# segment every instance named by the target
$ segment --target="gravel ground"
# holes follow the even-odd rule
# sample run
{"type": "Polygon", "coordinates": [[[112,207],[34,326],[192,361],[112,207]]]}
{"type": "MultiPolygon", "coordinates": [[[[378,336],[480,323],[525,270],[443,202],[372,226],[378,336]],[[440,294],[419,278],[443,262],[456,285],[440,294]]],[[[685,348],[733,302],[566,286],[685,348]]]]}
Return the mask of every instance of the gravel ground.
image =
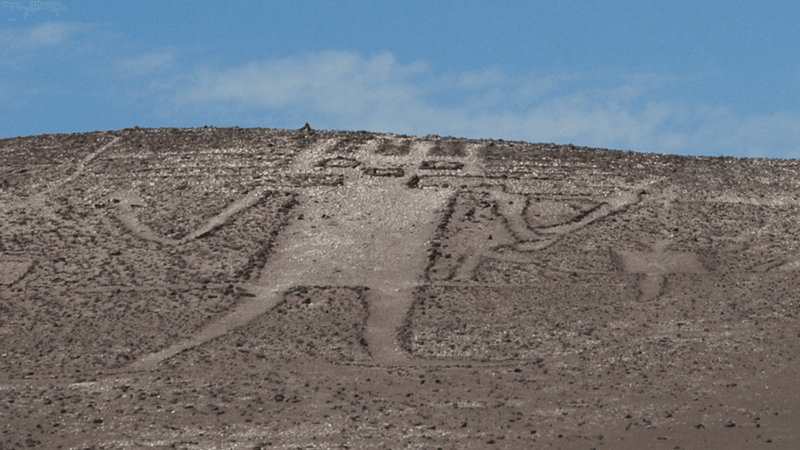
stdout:
{"type": "Polygon", "coordinates": [[[135,129],[67,135],[48,135],[0,139],[0,448],[95,449],[439,448],[686,449],[799,448],[800,307],[798,161],[652,155],[565,145],[317,130],[211,129],[135,129]]]}

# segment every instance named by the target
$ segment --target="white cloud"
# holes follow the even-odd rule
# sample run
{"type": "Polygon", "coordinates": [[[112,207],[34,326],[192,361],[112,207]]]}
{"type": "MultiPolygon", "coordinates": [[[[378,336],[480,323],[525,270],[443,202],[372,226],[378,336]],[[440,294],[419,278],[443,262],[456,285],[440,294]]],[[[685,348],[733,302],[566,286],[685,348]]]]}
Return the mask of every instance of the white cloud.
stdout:
{"type": "Polygon", "coordinates": [[[155,70],[172,66],[175,58],[171,51],[160,50],[133,57],[126,57],[118,59],[113,65],[116,70],[126,75],[141,76],[151,73],[155,70]]]}
{"type": "Polygon", "coordinates": [[[460,75],[460,86],[466,89],[476,89],[488,86],[491,86],[503,83],[507,79],[501,68],[492,68],[481,73],[471,72],[466,72],[460,75]]]}
{"type": "Polygon", "coordinates": [[[44,23],[28,29],[12,29],[0,30],[0,52],[5,53],[25,51],[32,51],[44,48],[51,48],[60,46],[68,39],[71,34],[83,29],[84,27],[79,25],[59,23],[44,23]]]}
{"type": "Polygon", "coordinates": [[[499,67],[484,71],[442,76],[434,76],[423,63],[400,64],[387,52],[368,59],[348,52],[330,51],[301,57],[250,63],[244,66],[218,70],[209,68],[197,71],[188,87],[174,93],[173,108],[222,105],[261,111],[261,117],[300,116],[321,120],[321,128],[379,130],[418,135],[435,134],[474,138],[497,138],[535,142],[552,142],[660,153],[748,155],[770,147],[773,154],[779,149],[796,149],[800,138],[800,114],[787,112],[767,116],[735,117],[724,107],[698,104],[684,99],[666,99],[658,96],[658,91],[687,78],[647,73],[617,75],[610,72],[508,76],[499,67]],[[461,99],[445,106],[436,98],[461,99]]]}
{"type": "Polygon", "coordinates": [[[29,61],[39,58],[44,58],[46,62],[53,55],[45,52],[55,50],[63,50],[72,35],[89,28],[83,25],[56,23],[45,23],[30,28],[20,29],[0,29],[0,67],[9,67],[18,70],[25,70],[25,61],[29,61]]]}
{"type": "Polygon", "coordinates": [[[195,86],[180,94],[179,100],[195,102],[212,101],[232,101],[274,108],[281,108],[293,105],[306,105],[310,108],[321,112],[352,115],[361,114],[375,108],[382,102],[404,102],[419,95],[419,89],[403,79],[425,70],[422,64],[398,65],[391,54],[385,53],[368,60],[346,52],[335,52],[331,51],[305,57],[257,63],[253,62],[246,66],[220,71],[204,70],[200,72],[195,86]]]}

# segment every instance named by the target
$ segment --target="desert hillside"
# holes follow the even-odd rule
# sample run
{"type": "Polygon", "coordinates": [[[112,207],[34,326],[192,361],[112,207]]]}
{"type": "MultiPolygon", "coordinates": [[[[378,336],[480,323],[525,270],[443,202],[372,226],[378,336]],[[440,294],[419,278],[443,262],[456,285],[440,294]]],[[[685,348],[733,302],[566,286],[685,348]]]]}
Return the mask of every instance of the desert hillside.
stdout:
{"type": "Polygon", "coordinates": [[[0,448],[126,449],[409,448],[715,449],[800,448],[800,363],[800,167],[797,160],[686,157],[526,142],[316,130],[307,125],[299,130],[222,128],[142,129],[0,139],[0,448]]]}

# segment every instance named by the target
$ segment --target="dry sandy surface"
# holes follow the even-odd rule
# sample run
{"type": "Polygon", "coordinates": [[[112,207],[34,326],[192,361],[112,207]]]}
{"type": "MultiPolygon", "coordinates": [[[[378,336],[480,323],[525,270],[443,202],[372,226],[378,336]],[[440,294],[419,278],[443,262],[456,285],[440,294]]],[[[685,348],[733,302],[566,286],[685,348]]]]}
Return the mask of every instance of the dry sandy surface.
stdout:
{"type": "Polygon", "coordinates": [[[800,293],[800,170],[797,161],[682,157],[544,144],[317,130],[303,129],[135,129],[67,135],[47,135],[0,140],[0,449],[384,449],[542,448],[581,449],[800,449],[800,293]]]}

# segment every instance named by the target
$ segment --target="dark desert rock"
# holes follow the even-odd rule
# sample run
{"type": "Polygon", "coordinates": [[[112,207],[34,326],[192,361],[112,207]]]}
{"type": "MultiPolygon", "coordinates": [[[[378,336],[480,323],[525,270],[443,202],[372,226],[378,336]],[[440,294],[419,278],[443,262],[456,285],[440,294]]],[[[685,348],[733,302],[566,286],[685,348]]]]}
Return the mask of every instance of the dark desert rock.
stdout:
{"type": "Polygon", "coordinates": [[[362,172],[366,175],[380,177],[402,177],[405,175],[405,171],[401,168],[364,168],[362,172]]]}
{"type": "Polygon", "coordinates": [[[423,170],[459,170],[465,167],[463,163],[452,161],[448,161],[435,160],[431,161],[424,161],[420,164],[419,168],[423,170]]]}
{"type": "Polygon", "coordinates": [[[400,140],[399,142],[392,139],[380,139],[376,152],[378,154],[388,156],[404,156],[409,154],[411,147],[411,141],[407,139],[400,140]]]}
{"type": "Polygon", "coordinates": [[[448,139],[443,139],[441,140],[435,141],[434,146],[428,151],[428,156],[445,156],[462,157],[466,156],[466,142],[462,140],[448,139]]]}

